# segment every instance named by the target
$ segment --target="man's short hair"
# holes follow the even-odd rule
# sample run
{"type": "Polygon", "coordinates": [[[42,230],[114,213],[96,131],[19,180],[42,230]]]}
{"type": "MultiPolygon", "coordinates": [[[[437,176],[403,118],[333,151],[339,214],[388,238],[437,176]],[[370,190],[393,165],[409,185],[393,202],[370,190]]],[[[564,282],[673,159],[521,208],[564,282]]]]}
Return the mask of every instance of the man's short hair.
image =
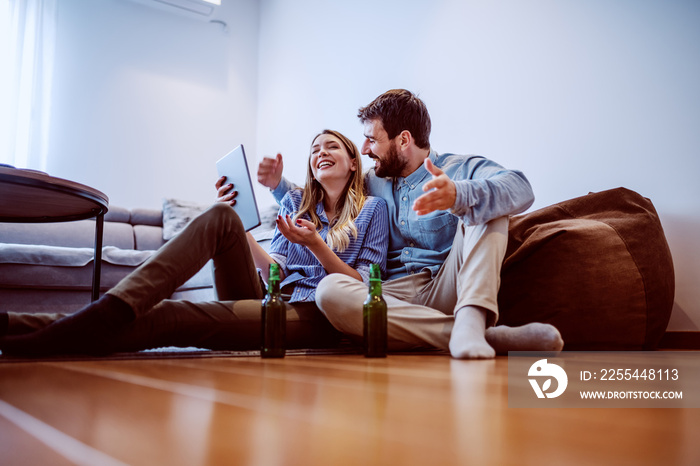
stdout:
{"type": "Polygon", "coordinates": [[[392,89],[379,96],[372,102],[358,111],[358,117],[363,124],[371,120],[380,120],[390,139],[394,138],[406,129],[410,132],[419,148],[426,149],[430,147],[429,139],[431,128],[431,120],[425,104],[415,95],[406,89],[392,89]]]}

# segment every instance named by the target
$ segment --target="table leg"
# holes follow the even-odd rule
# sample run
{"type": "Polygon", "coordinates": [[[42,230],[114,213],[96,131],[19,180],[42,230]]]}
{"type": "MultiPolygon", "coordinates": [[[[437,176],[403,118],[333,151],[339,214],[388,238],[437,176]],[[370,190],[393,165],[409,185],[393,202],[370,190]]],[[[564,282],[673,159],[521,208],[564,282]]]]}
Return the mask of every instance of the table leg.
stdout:
{"type": "Polygon", "coordinates": [[[100,289],[101,267],[102,257],[103,237],[104,219],[104,214],[99,214],[96,218],[95,248],[93,268],[93,278],[92,297],[92,301],[96,301],[99,297],[100,289]]]}

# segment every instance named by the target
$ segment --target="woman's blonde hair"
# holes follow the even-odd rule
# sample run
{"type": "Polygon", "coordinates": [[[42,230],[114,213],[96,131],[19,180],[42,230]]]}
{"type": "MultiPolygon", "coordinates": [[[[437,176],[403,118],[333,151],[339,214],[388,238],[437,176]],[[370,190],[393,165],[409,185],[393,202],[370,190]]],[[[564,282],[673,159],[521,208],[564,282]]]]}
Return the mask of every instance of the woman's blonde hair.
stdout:
{"type": "MultiPolygon", "coordinates": [[[[350,236],[357,238],[358,233],[354,221],[360,213],[366,199],[362,171],[361,157],[358,149],[352,141],[337,131],[326,129],[313,138],[312,143],[320,136],[324,134],[334,136],[341,142],[351,158],[356,161],[356,170],[351,175],[345,187],[345,196],[340,196],[334,209],[338,214],[335,219],[329,219],[330,223],[326,241],[330,248],[340,252],[344,251],[350,243],[350,236]]],[[[321,185],[313,176],[310,163],[307,163],[307,180],[303,189],[301,206],[298,212],[294,217],[295,220],[307,214],[318,231],[322,228],[322,223],[316,212],[316,207],[324,198],[325,193],[321,185]]]]}

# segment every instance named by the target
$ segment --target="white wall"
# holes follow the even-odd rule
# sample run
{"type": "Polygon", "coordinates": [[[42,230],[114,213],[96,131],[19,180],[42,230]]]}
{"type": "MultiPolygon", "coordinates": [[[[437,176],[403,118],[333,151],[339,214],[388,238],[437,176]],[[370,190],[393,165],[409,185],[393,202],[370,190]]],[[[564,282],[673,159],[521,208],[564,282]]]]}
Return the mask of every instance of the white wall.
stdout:
{"type": "Polygon", "coordinates": [[[386,89],[404,87],[418,93],[426,102],[433,120],[432,146],[440,152],[479,153],[508,167],[522,169],[532,182],[537,199],[533,209],[594,191],[624,186],[651,198],[660,214],[676,266],[676,299],[670,330],[700,330],[700,181],[700,59],[700,2],[689,0],[503,0],[481,1],[437,0],[362,0],[329,2],[320,0],[262,0],[259,56],[258,146],[260,154],[281,151],[287,160],[285,171],[292,180],[303,183],[310,138],[323,127],[336,128],[361,144],[363,132],[355,117],[357,110],[386,89]]]}
{"type": "Polygon", "coordinates": [[[236,145],[243,142],[254,155],[256,132],[258,8],[256,0],[225,1],[215,16],[228,24],[228,33],[220,25],[183,17],[126,0],[58,0],[55,79],[48,173],[87,184],[107,193],[113,206],[160,208],[162,198],[171,197],[211,203],[215,197],[213,185],[216,180],[215,161],[236,145]]]}

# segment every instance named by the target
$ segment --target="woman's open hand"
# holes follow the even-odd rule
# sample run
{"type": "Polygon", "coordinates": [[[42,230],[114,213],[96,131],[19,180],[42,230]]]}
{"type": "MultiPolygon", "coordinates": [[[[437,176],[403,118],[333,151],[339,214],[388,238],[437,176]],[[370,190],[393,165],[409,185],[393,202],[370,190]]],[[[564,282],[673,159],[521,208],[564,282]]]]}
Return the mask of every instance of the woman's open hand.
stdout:
{"type": "Polygon", "coordinates": [[[283,217],[278,215],[276,221],[277,227],[282,235],[290,242],[304,246],[314,255],[328,273],[343,273],[356,279],[362,281],[361,275],[353,268],[341,260],[337,255],[325,242],[316,229],[315,225],[310,221],[302,219],[293,220],[288,214],[283,217]]]}
{"type": "Polygon", "coordinates": [[[282,216],[278,215],[276,222],[277,227],[282,235],[291,242],[302,245],[310,249],[323,243],[323,240],[312,222],[304,219],[297,219],[296,222],[288,215],[282,216]]]}

